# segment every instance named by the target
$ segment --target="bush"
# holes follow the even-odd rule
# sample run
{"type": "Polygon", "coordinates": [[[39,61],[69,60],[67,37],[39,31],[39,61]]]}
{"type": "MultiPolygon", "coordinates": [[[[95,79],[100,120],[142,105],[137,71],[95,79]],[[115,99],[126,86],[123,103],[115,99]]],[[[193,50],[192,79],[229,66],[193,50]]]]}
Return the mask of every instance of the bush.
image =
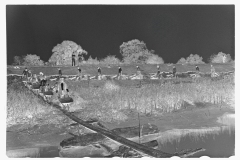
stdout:
{"type": "Polygon", "coordinates": [[[110,55],[108,56],[100,61],[102,62],[101,63],[109,65],[107,64],[120,64],[121,63],[119,59],[114,56],[116,55],[110,55]]]}
{"type": "Polygon", "coordinates": [[[97,60],[97,56],[94,60],[90,55],[88,59],[88,60],[85,61],[85,64],[91,64],[98,65],[100,63],[98,59],[97,60]]]}
{"type": "Polygon", "coordinates": [[[23,65],[30,66],[28,65],[35,66],[44,66],[44,61],[41,60],[39,56],[35,55],[28,54],[28,55],[23,58],[23,61],[24,59],[23,65]]]}
{"type": "Polygon", "coordinates": [[[182,57],[182,58],[178,60],[177,64],[186,64],[187,63],[185,58],[182,57]]]}
{"type": "Polygon", "coordinates": [[[186,63],[191,64],[203,64],[206,63],[202,61],[203,58],[196,54],[195,55],[191,54],[190,55],[190,56],[186,58],[186,63]]]}
{"type": "Polygon", "coordinates": [[[164,64],[164,60],[160,57],[157,55],[153,54],[149,57],[148,58],[146,61],[146,64],[164,64]]]}
{"type": "Polygon", "coordinates": [[[214,54],[213,56],[212,54],[209,60],[210,63],[227,63],[232,61],[230,54],[226,54],[222,52],[220,52],[216,55],[214,54]]]}

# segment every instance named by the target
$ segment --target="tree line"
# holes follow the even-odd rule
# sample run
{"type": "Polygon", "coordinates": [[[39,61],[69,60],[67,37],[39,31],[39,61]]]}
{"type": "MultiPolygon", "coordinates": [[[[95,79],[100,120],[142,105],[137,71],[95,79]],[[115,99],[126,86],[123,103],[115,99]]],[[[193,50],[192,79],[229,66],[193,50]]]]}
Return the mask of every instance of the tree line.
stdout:
{"type": "MultiPolygon", "coordinates": [[[[137,39],[134,39],[127,42],[123,42],[119,47],[122,58],[122,60],[118,59],[115,55],[109,55],[104,58],[99,60],[98,58],[93,59],[90,54],[88,59],[85,60],[85,56],[89,53],[79,45],[72,41],[65,40],[61,44],[57,44],[57,45],[53,47],[52,52],[53,52],[51,56],[48,61],[49,62],[45,62],[39,58],[40,56],[29,54],[22,56],[14,56],[14,60],[13,65],[37,66],[42,66],[47,65],[51,66],[60,65],[72,65],[72,58],[76,59],[77,63],[94,64],[130,64],[134,63],[143,64],[164,64],[163,58],[157,55],[154,50],[149,50],[144,42],[137,39]],[[74,57],[71,55],[75,55],[74,57]]],[[[208,62],[213,63],[228,63],[233,61],[230,55],[222,52],[217,53],[219,54],[214,54],[210,56],[208,62]]],[[[178,60],[177,64],[204,64],[203,58],[196,54],[191,54],[185,58],[183,57],[178,60]]]]}

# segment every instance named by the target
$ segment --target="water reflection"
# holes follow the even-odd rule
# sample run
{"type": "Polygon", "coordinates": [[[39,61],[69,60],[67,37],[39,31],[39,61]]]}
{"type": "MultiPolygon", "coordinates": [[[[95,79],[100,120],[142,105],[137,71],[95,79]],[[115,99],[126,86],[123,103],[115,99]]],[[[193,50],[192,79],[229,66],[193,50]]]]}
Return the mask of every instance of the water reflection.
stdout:
{"type": "Polygon", "coordinates": [[[168,132],[167,136],[163,136],[159,137],[158,141],[159,145],[158,149],[159,149],[166,152],[172,153],[183,150],[183,149],[196,148],[205,148],[206,150],[207,151],[197,153],[191,156],[192,157],[197,157],[206,156],[218,158],[219,157],[229,157],[235,154],[235,120],[234,115],[228,115],[226,114],[218,119],[217,123],[218,122],[226,125],[227,126],[208,128],[197,129],[173,130],[168,132]]]}

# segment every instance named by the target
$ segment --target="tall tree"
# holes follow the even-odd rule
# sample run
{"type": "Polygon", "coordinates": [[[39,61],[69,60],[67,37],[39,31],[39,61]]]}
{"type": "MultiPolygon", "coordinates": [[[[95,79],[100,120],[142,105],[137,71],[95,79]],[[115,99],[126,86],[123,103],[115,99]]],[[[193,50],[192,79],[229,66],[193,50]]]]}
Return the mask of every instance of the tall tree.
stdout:
{"type": "Polygon", "coordinates": [[[123,61],[126,63],[144,63],[150,55],[154,53],[153,49],[152,51],[150,51],[148,50],[145,43],[142,41],[137,40],[139,39],[135,39],[127,42],[123,42],[123,43],[120,47],[120,53],[121,53],[123,57],[123,61]]]}
{"type": "Polygon", "coordinates": [[[67,41],[63,41],[61,44],[57,44],[52,50],[53,54],[52,55],[49,59],[49,63],[55,63],[57,65],[71,65],[72,61],[72,55],[75,54],[77,58],[78,53],[79,55],[88,54],[87,51],[83,50],[81,46],[72,41],[71,41],[65,40],[67,41]]]}

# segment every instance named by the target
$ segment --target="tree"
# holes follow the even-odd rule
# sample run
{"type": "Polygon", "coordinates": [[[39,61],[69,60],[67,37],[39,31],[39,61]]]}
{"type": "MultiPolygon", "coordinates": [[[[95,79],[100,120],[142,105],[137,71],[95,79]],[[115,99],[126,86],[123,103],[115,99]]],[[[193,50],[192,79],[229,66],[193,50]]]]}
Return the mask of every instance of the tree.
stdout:
{"type": "Polygon", "coordinates": [[[83,50],[81,46],[76,44],[75,42],[66,40],[61,43],[62,44],[57,44],[52,50],[53,54],[52,55],[49,59],[49,61],[51,64],[62,65],[71,65],[72,61],[72,54],[76,55],[75,58],[77,58],[79,54],[81,55],[85,54],[86,55],[88,54],[87,51],[83,50]]]}
{"type": "Polygon", "coordinates": [[[191,54],[190,55],[190,56],[186,58],[186,63],[191,64],[203,64],[206,63],[202,61],[203,58],[196,54],[195,55],[191,54]]]}
{"type": "Polygon", "coordinates": [[[182,58],[178,60],[177,64],[186,64],[187,63],[185,58],[182,57],[182,58]]]}
{"type": "Polygon", "coordinates": [[[22,65],[23,61],[24,61],[22,56],[14,56],[14,60],[13,64],[16,65],[22,65]]]}
{"type": "Polygon", "coordinates": [[[215,54],[211,55],[209,62],[210,60],[210,63],[227,63],[232,61],[232,59],[230,55],[231,54],[226,54],[222,52],[219,52],[216,56],[215,54]]]}
{"type": "Polygon", "coordinates": [[[123,43],[120,47],[120,53],[121,53],[123,57],[123,61],[126,63],[144,63],[147,59],[147,58],[151,56],[152,53],[154,53],[153,49],[152,51],[150,51],[148,50],[145,43],[142,41],[140,42],[139,40],[135,39],[127,42],[123,42],[123,43]]]}
{"type": "Polygon", "coordinates": [[[44,64],[44,63],[40,58],[39,56],[35,55],[28,54],[28,56],[27,54],[24,58],[24,60],[23,64],[29,66],[27,65],[38,66],[43,66],[44,64]]]}
{"type": "Polygon", "coordinates": [[[151,57],[150,55],[146,61],[147,64],[164,64],[164,60],[160,57],[158,55],[152,54],[151,57]]]}

